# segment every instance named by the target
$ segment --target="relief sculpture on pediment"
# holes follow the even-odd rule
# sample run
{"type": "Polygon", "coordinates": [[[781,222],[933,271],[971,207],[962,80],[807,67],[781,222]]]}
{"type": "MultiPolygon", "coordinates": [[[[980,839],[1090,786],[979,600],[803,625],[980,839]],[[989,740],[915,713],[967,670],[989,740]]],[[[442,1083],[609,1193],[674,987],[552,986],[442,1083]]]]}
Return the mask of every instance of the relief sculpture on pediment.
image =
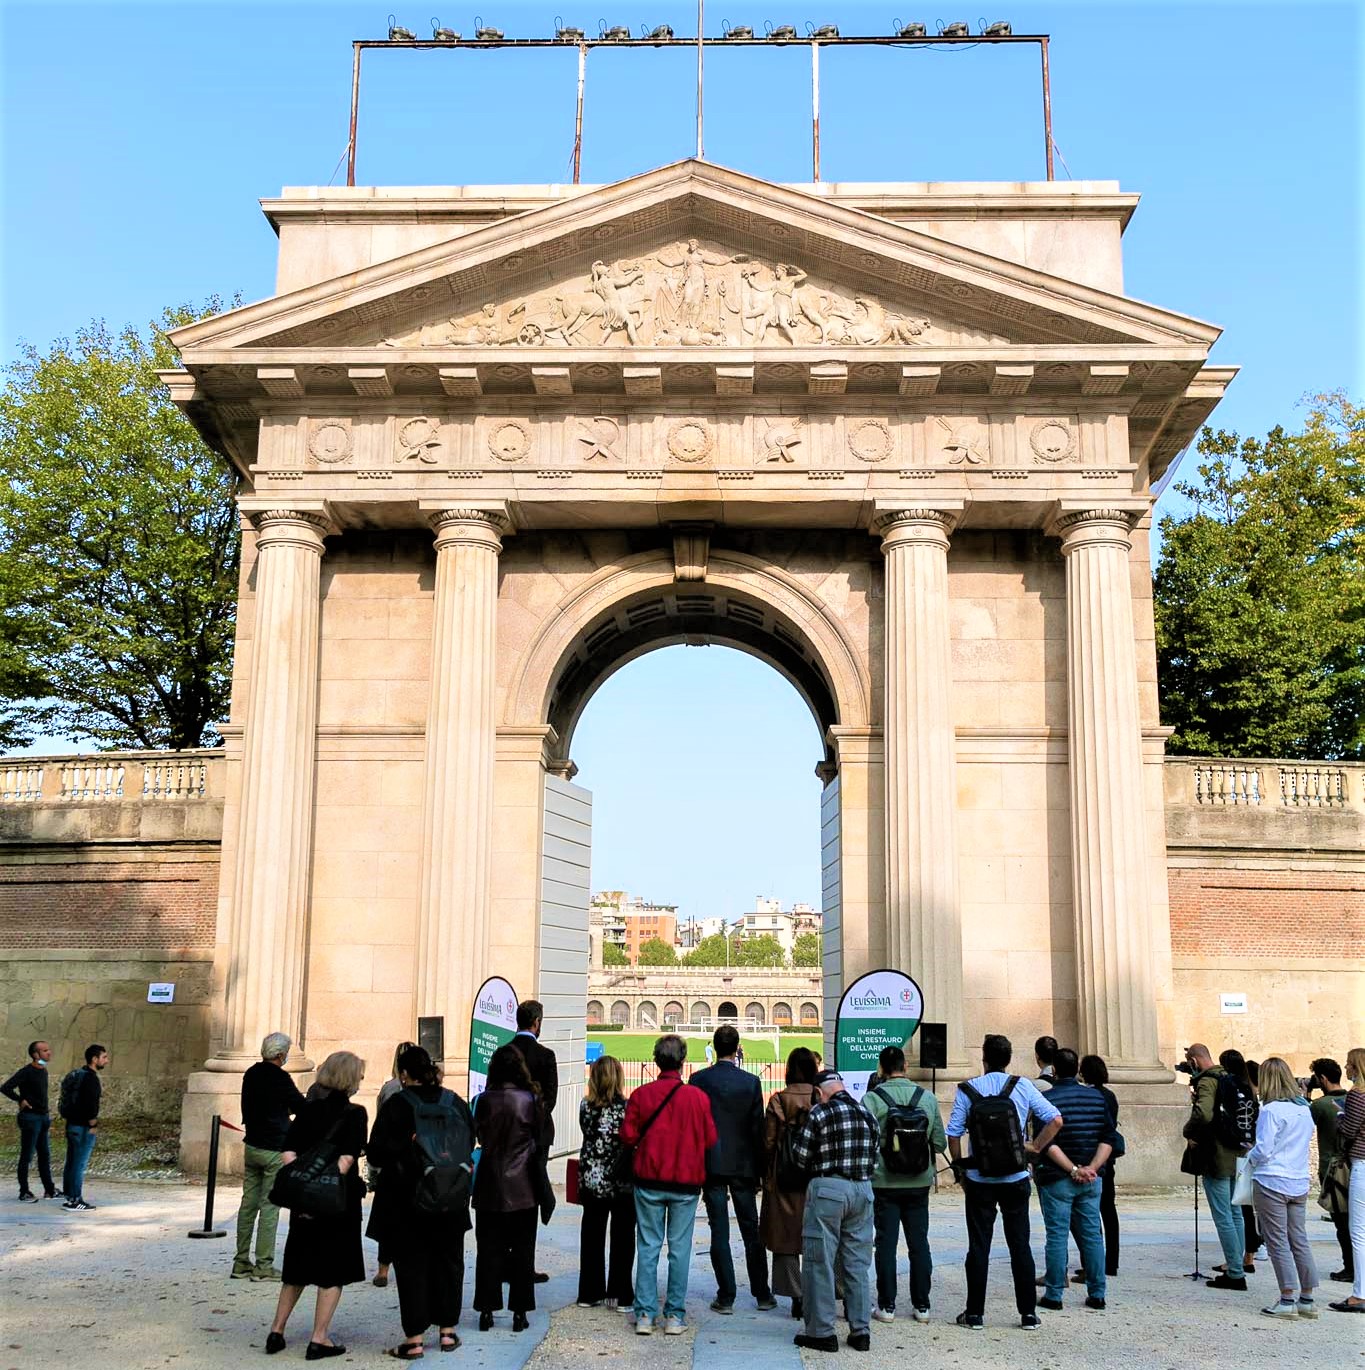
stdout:
{"type": "Polygon", "coordinates": [[[871,294],[851,292],[813,280],[807,269],[789,262],[766,263],[744,254],[713,249],[691,238],[641,258],[593,262],[586,276],[507,303],[487,302],[471,313],[423,324],[382,339],[382,346],[401,348],[477,346],[531,348],[542,346],[841,346],[864,347],[915,345],[930,342],[930,320],[892,309],[871,294]]]}

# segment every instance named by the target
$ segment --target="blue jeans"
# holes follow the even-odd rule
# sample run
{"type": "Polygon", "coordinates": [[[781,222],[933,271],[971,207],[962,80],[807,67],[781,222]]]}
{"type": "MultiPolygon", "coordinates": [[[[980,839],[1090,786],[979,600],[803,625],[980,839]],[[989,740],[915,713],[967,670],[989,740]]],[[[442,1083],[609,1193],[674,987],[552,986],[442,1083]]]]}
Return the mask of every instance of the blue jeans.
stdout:
{"type": "Polygon", "coordinates": [[[668,1277],[663,1313],[665,1317],[684,1318],[698,1195],[645,1188],[637,1184],[634,1192],[637,1228],[637,1249],[634,1309],[636,1316],[658,1317],[658,1262],[666,1239],[668,1247],[668,1277]]]}
{"type": "Polygon", "coordinates": [[[30,1109],[21,1109],[17,1116],[20,1138],[20,1151],[17,1172],[20,1194],[29,1192],[28,1178],[30,1163],[36,1153],[37,1163],[41,1181],[45,1193],[51,1194],[55,1187],[51,1176],[49,1143],[50,1125],[50,1115],[30,1109]]]}
{"type": "Polygon", "coordinates": [[[733,1304],[737,1295],[736,1278],[731,1250],[727,1195],[733,1199],[736,1217],[744,1246],[750,1291],[757,1301],[765,1302],[771,1298],[765,1249],[760,1236],[755,1182],[741,1179],[727,1180],[709,1180],[702,1191],[711,1235],[710,1257],[717,1284],[717,1300],[724,1304],[733,1304]]]}
{"type": "Polygon", "coordinates": [[[1214,1225],[1222,1247],[1227,1277],[1232,1278],[1243,1278],[1245,1253],[1244,1248],[1245,1231],[1241,1213],[1231,1204],[1235,1177],[1218,1178],[1205,1176],[1202,1182],[1214,1225]]]}
{"type": "Polygon", "coordinates": [[[1068,1282],[1068,1241],[1074,1216],[1076,1222],[1082,1263],[1086,1276],[1087,1292],[1092,1298],[1103,1299],[1106,1293],[1105,1252],[1100,1216],[1101,1183],[1097,1180],[1088,1184],[1077,1184],[1066,1178],[1037,1185],[1046,1232],[1045,1245],[1046,1260],[1045,1297],[1053,1301],[1061,1301],[1068,1282]]]}
{"type": "Polygon", "coordinates": [[[869,1330],[870,1308],[868,1269],[872,1263],[874,1239],[873,1195],[870,1183],[833,1176],[815,1176],[808,1185],[803,1225],[802,1274],[805,1333],[815,1338],[835,1335],[836,1283],[842,1288],[850,1333],[865,1333],[869,1330]]]}
{"type": "Polygon", "coordinates": [[[67,1123],[66,1128],[66,1153],[64,1169],[63,1188],[68,1201],[80,1200],[83,1196],[83,1178],[89,1159],[97,1140],[96,1130],[91,1127],[67,1123]]]}

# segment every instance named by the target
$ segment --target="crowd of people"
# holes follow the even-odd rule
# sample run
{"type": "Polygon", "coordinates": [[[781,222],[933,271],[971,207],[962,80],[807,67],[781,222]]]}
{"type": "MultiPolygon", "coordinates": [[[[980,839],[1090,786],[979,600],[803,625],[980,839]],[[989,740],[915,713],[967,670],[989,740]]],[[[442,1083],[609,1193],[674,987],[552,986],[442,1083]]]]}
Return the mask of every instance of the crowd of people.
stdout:
{"type": "MultiPolygon", "coordinates": [[[[1009,1256],[1019,1327],[1039,1329],[1039,1310],[1060,1310],[1072,1284],[1084,1286],[1084,1307],[1102,1312],[1121,1263],[1114,1171],[1126,1148],[1105,1062],[1039,1037],[1034,1077],[1012,1071],[1012,1043],[993,1033],[981,1044],[981,1072],[958,1085],[945,1126],[936,1096],[910,1079],[903,1047],[887,1046],[862,1098],[806,1047],[787,1056],[785,1085],[765,1101],[758,1078],[742,1069],[739,1031],[726,1024],[715,1030],[705,1067],[684,1078],[687,1043],[672,1033],[654,1043],[655,1078],[626,1095],[622,1063],[608,1055],[592,1063],[579,1115],[576,1200],[581,1207],[578,1306],[626,1309],[638,1335],[683,1333],[697,1206],[706,1210],[717,1315],[733,1314],[739,1293],[730,1242],[731,1209],[740,1232],[749,1295],[763,1312],[788,1298],[798,1346],[834,1353],[840,1303],[852,1351],[870,1349],[871,1323],[897,1320],[899,1243],[907,1249],[909,1318],[929,1322],[934,1288],[928,1200],[943,1158],[960,1186],[968,1238],[966,1306],[955,1319],[966,1330],[984,1327],[990,1251],[998,1215],[1009,1256]],[[1037,1276],[1031,1241],[1031,1198],[1036,1189],[1045,1235],[1044,1274],[1037,1276]],[[1079,1250],[1079,1269],[1069,1272],[1070,1243],[1079,1250]],[[662,1307],[658,1277],[667,1252],[662,1307]]],[[[365,1063],[346,1050],[328,1056],[306,1096],[286,1070],[292,1041],[274,1032],[243,1079],[244,1180],[231,1277],[281,1283],[265,1351],[283,1351],[290,1316],[309,1285],[317,1289],[306,1359],[344,1355],[330,1328],[344,1288],[367,1278],[361,1238],[365,1190],[375,1192],[366,1233],[379,1244],[378,1286],[396,1277],[402,1338],[386,1353],[397,1360],[420,1359],[431,1328],[442,1352],[460,1346],[465,1233],[474,1228],[473,1303],[482,1332],[507,1308],[513,1332],[525,1331],[535,1305],[537,1233],[556,1207],[548,1172],[559,1083],[555,1054],[541,1043],[542,1005],[520,1004],[517,1035],[494,1053],[473,1107],[443,1084],[440,1068],[420,1045],[400,1043],[372,1125],[355,1096],[365,1063]],[[280,1270],[274,1263],[279,1205],[292,1209],[280,1270]]],[[[1343,1265],[1328,1277],[1353,1287],[1331,1310],[1365,1314],[1365,1048],[1314,1061],[1307,1081],[1276,1056],[1259,1063],[1195,1043],[1184,1052],[1191,1099],[1182,1169],[1198,1179],[1224,1257],[1208,1287],[1242,1293],[1263,1247],[1274,1270],[1279,1296],[1261,1312],[1278,1319],[1315,1319],[1318,1276],[1306,1231],[1312,1140],[1318,1141],[1317,1197],[1335,1224],[1343,1265]]],[[[20,1199],[38,1201],[27,1186],[34,1156],[46,1198],[56,1197],[49,1157],[48,1043],[31,1043],[26,1064],[0,1090],[20,1106],[20,1199]]],[[[82,1179],[98,1123],[103,1047],[95,1043],[61,1085],[67,1140],[64,1207],[87,1210],[82,1179]]]]}

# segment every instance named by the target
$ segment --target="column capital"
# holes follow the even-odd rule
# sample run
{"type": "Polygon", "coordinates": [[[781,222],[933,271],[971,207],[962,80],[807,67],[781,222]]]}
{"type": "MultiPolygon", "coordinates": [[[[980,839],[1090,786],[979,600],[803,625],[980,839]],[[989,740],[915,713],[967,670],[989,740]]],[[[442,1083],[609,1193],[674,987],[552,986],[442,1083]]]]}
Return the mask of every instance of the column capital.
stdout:
{"type": "Polygon", "coordinates": [[[438,549],[459,543],[482,546],[496,553],[501,551],[503,536],[511,531],[512,523],[504,505],[475,506],[469,505],[431,507],[423,505],[423,510],[435,535],[435,545],[438,549]]]}
{"type": "Polygon", "coordinates": [[[1125,551],[1131,547],[1131,532],[1140,517],[1140,511],[1117,505],[1077,509],[1062,507],[1055,509],[1046,526],[1047,534],[1060,538],[1062,555],[1068,555],[1079,547],[1102,545],[1121,546],[1125,551]]]}
{"type": "Polygon", "coordinates": [[[242,511],[256,532],[258,549],[283,545],[295,546],[321,554],[324,549],[323,538],[337,530],[325,505],[319,508],[292,508],[284,507],[249,509],[242,511]]]}
{"type": "Polygon", "coordinates": [[[869,530],[882,538],[882,551],[908,543],[924,543],[940,546],[947,551],[951,534],[963,514],[962,506],[921,506],[877,510],[869,530]]]}

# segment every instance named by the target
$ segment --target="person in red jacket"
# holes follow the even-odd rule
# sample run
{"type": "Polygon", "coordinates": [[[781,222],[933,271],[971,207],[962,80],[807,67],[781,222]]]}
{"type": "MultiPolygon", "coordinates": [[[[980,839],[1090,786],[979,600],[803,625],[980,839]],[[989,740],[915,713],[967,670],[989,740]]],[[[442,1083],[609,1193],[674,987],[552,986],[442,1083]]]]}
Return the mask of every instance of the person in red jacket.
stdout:
{"type": "Polygon", "coordinates": [[[708,1095],[682,1080],[680,1071],[686,1058],[686,1043],[677,1035],[669,1034],[657,1039],[653,1054],[659,1078],[635,1090],[628,1102],[621,1135],[625,1146],[634,1148],[633,1164],[637,1233],[637,1257],[634,1310],[638,1335],[651,1334],[659,1311],[657,1275],[659,1259],[666,1237],[668,1248],[668,1275],[661,1330],[667,1335],[682,1334],[697,1203],[706,1177],[706,1153],[718,1140],[708,1095]]]}

